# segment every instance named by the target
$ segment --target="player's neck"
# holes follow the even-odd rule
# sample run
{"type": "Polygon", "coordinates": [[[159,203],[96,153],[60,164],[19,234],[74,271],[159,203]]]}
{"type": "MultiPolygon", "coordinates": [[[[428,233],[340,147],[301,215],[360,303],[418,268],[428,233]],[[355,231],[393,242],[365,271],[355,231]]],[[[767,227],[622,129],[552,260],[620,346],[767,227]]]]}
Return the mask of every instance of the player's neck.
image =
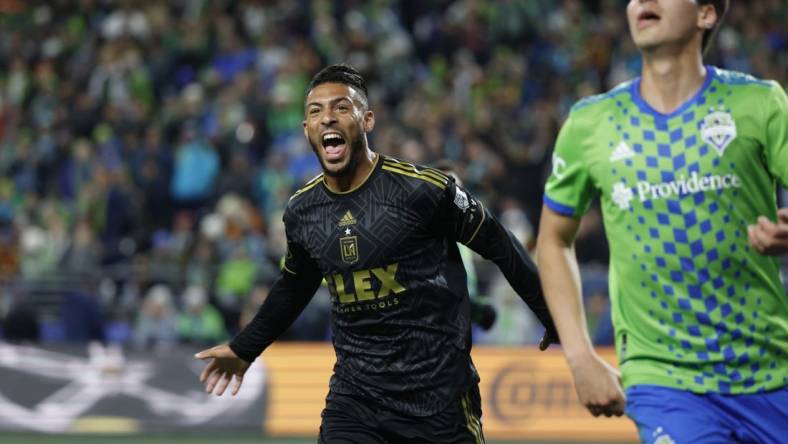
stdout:
{"type": "Polygon", "coordinates": [[[324,181],[327,187],[332,191],[338,193],[345,193],[355,189],[365,182],[372,172],[374,168],[378,154],[366,147],[365,152],[360,155],[360,158],[353,171],[349,174],[338,177],[328,175],[324,175],[324,181]]]}
{"type": "Polygon", "coordinates": [[[640,94],[644,101],[657,111],[664,114],[669,114],[674,111],[696,94],[703,84],[707,73],[702,61],[701,53],[695,48],[688,46],[678,53],[667,54],[654,51],[650,53],[644,52],[642,57],[643,65],[640,87],[640,94]]]}

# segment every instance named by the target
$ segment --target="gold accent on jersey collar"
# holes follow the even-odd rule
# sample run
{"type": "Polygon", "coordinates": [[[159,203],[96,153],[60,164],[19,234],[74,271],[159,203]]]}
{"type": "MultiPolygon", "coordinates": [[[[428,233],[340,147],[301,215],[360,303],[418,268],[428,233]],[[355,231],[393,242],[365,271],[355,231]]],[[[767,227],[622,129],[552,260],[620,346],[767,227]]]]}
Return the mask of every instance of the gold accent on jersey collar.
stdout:
{"type": "Polygon", "coordinates": [[[387,157],[384,162],[382,169],[392,172],[419,179],[426,181],[442,189],[445,189],[448,183],[448,178],[443,174],[432,169],[424,168],[418,168],[414,165],[407,163],[398,161],[387,157]]]}
{"type": "Polygon", "coordinates": [[[357,190],[364,185],[371,176],[376,169],[382,154],[374,153],[376,157],[371,169],[368,173],[360,183],[354,187],[346,191],[338,191],[334,190],[329,186],[325,180],[325,175],[323,175],[323,179],[321,181],[328,191],[334,194],[343,195],[351,193],[357,190]]]}

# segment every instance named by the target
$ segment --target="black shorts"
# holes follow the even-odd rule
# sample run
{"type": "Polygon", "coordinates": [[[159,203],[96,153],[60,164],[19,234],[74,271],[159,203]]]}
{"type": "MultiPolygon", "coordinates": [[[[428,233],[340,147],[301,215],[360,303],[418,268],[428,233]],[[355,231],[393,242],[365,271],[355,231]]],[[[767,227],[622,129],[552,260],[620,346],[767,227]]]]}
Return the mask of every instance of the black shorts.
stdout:
{"type": "Polygon", "coordinates": [[[480,420],[481,414],[481,403],[478,385],[474,384],[468,391],[442,411],[434,415],[425,417],[415,417],[385,409],[354,396],[331,393],[328,398],[322,414],[319,440],[319,444],[395,444],[401,443],[412,444],[484,444],[484,439],[480,420]]]}

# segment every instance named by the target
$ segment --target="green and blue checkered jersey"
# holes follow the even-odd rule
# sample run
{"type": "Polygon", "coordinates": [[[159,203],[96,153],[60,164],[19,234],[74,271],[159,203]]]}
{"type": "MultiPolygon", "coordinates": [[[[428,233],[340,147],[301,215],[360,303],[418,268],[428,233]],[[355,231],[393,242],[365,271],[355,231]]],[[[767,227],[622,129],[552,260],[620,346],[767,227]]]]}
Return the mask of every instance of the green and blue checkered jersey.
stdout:
{"type": "Polygon", "coordinates": [[[640,96],[640,78],[624,83],[607,93],[582,100],[574,106],[558,137],[544,199],[546,206],[563,215],[581,217],[594,197],[599,195],[610,246],[610,293],[617,350],[625,387],[642,384],[666,386],[701,393],[710,392],[740,394],[770,390],[788,385],[788,298],[781,283],[777,259],[759,254],[748,244],[747,225],[755,223],[760,214],[776,221],[776,186],[788,184],[788,99],[780,84],[708,66],[704,84],[697,94],[669,115],[652,109],[640,96]]]}

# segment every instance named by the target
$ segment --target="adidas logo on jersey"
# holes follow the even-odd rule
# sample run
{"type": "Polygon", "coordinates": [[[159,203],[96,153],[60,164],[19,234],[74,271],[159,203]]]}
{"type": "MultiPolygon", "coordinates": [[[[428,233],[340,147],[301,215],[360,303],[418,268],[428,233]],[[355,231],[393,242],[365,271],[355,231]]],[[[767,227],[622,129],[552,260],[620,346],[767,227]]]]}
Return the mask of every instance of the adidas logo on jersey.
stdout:
{"type": "Polygon", "coordinates": [[[357,224],[356,220],[350,211],[349,209],[342,217],[339,222],[338,225],[340,227],[345,227],[345,226],[357,224]]]}
{"type": "Polygon", "coordinates": [[[634,157],[635,153],[624,141],[621,141],[616,147],[611,154],[609,158],[610,162],[614,162],[627,159],[634,157]]]}

